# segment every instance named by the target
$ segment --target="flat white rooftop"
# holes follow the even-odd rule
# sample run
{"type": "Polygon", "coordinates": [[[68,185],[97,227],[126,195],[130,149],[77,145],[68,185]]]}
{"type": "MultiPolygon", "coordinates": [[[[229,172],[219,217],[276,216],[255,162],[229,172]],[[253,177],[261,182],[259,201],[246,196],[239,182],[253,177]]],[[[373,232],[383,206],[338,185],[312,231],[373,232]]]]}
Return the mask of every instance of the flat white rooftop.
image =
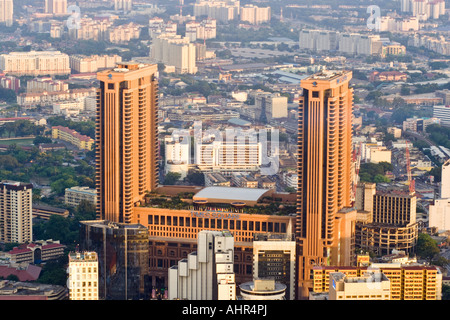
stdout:
{"type": "Polygon", "coordinates": [[[268,189],[250,188],[228,187],[212,186],[214,187],[207,187],[203,189],[194,195],[193,200],[205,200],[209,199],[220,200],[220,199],[228,201],[240,201],[244,202],[249,201],[255,202],[259,200],[263,195],[269,191],[268,189]]]}

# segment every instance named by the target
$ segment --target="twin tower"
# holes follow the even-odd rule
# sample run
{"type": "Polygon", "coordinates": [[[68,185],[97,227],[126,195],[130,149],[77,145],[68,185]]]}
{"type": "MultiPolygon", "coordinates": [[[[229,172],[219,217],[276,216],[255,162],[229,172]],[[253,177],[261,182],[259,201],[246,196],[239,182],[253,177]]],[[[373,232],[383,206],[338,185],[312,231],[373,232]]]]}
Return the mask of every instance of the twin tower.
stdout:
{"type": "MultiPolygon", "coordinates": [[[[300,100],[298,112],[298,172],[297,213],[295,230],[297,245],[297,298],[306,298],[312,284],[312,271],[315,266],[334,265],[350,265],[352,261],[354,230],[356,215],[352,201],[352,122],[353,90],[348,86],[353,73],[344,71],[324,71],[302,80],[303,95],[300,100]]],[[[158,167],[159,153],[158,130],[158,96],[157,66],[134,63],[121,63],[115,69],[99,72],[100,87],[97,94],[96,137],[97,186],[98,198],[97,210],[99,219],[122,223],[132,223],[136,221],[133,212],[134,205],[141,201],[146,192],[152,191],[158,186],[158,167]]]]}

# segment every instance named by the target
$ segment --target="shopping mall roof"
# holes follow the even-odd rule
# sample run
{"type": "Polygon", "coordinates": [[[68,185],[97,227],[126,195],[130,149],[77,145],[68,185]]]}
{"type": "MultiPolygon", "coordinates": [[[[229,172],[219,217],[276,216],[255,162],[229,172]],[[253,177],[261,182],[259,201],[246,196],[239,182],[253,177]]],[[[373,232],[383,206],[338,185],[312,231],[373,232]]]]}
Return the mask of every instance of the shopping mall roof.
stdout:
{"type": "Polygon", "coordinates": [[[226,187],[214,186],[212,187],[207,187],[198,192],[193,197],[194,202],[199,201],[205,201],[205,203],[227,203],[236,204],[241,203],[247,205],[253,205],[257,203],[263,196],[270,196],[273,192],[273,190],[266,189],[252,188],[226,187]]]}

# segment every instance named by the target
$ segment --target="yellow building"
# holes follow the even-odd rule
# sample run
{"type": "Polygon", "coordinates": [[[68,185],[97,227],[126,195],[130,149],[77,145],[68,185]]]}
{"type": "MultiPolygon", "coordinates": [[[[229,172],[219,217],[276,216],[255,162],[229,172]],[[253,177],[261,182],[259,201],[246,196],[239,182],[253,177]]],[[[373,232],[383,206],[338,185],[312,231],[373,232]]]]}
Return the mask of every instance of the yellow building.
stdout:
{"type": "Polygon", "coordinates": [[[52,129],[52,139],[59,139],[70,143],[78,148],[82,150],[92,150],[94,142],[95,140],[85,135],[83,135],[74,130],[61,126],[53,126],[52,129]]]}
{"type": "Polygon", "coordinates": [[[405,266],[398,263],[383,263],[381,264],[373,264],[367,267],[356,267],[319,266],[313,268],[313,292],[318,293],[329,292],[330,274],[336,272],[342,273],[348,277],[361,277],[367,272],[374,271],[381,272],[390,280],[390,300],[441,300],[442,290],[442,274],[437,266],[409,265],[405,266]]]}
{"type": "Polygon", "coordinates": [[[382,272],[369,272],[357,277],[353,276],[347,276],[343,273],[339,272],[330,273],[330,284],[328,300],[390,300],[390,281],[382,272]]]}

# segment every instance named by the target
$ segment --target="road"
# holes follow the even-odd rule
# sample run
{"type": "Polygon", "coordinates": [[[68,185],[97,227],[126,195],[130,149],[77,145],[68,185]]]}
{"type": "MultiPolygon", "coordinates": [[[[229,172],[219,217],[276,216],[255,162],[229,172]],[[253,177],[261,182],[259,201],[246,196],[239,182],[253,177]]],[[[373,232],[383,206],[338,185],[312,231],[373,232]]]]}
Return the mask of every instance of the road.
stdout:
{"type": "Polygon", "coordinates": [[[429,139],[423,135],[414,132],[408,131],[404,131],[404,135],[409,136],[411,136],[419,140],[426,142],[428,145],[433,146],[437,146],[436,144],[429,139]]]}

